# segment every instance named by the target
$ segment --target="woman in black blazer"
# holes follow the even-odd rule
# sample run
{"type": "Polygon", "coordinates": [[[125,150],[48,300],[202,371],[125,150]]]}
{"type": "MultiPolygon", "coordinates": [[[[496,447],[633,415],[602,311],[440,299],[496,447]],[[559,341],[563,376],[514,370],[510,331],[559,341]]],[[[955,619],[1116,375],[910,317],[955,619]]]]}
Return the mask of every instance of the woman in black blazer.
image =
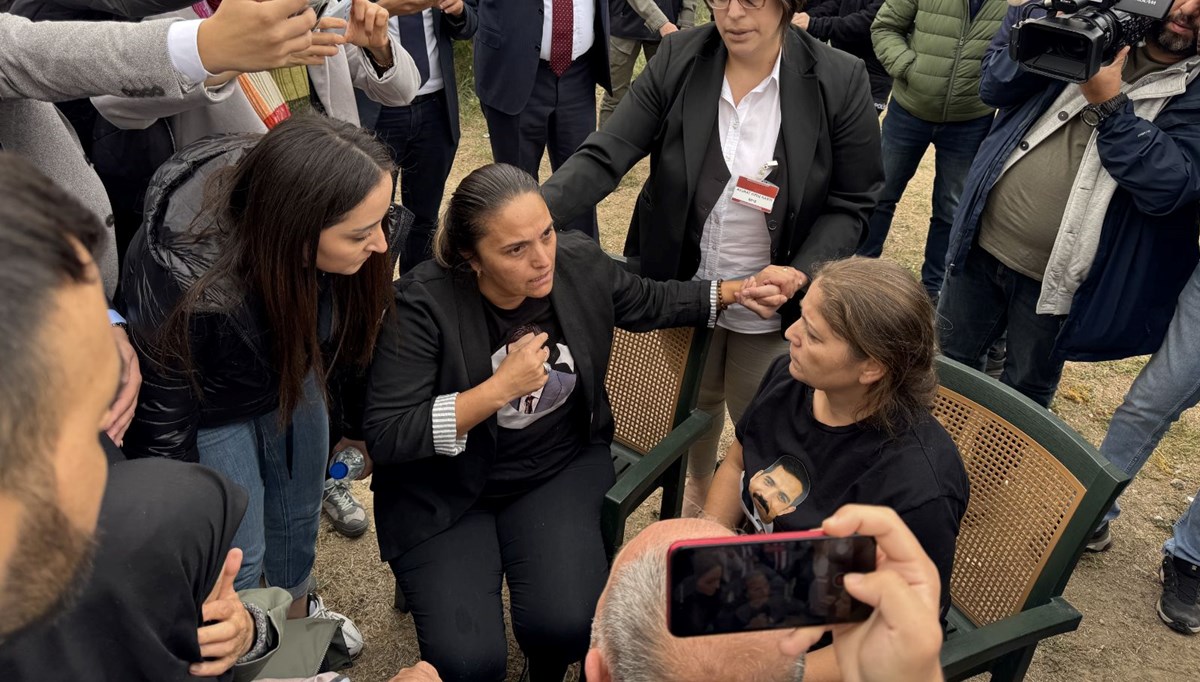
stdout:
{"type": "MultiPolygon", "coordinates": [[[[769,363],[788,348],[780,333],[799,317],[799,297],[818,263],[854,254],[883,182],[878,122],[864,63],[789,26],[801,0],[710,0],[714,23],[668,36],[614,113],[545,184],[544,195],[555,220],[561,223],[583,213],[613,191],[632,165],[649,155],[651,172],[636,202],[625,247],[631,269],[655,280],[739,278],[766,268],[767,282],[778,285],[790,299],[772,321],[759,321],[736,307],[718,324],[702,380],[698,406],[723,424],[726,404],[733,421],[739,420],[769,363]],[[739,202],[734,190],[743,178],[751,183],[763,178],[779,192],[772,201],[764,198],[757,209],[739,202]]],[[[686,513],[698,513],[712,479],[720,428],[716,427],[690,451],[686,513]]]]}
{"type": "Polygon", "coordinates": [[[606,577],[607,563],[600,531],[600,505],[614,478],[609,451],[614,426],[604,387],[614,325],[637,331],[714,323],[717,310],[737,300],[769,317],[784,298],[777,287],[746,281],[652,282],[629,273],[579,232],[557,233],[534,178],[511,166],[497,164],[478,169],[463,180],[451,199],[435,241],[435,257],[406,274],[396,287],[396,312],[384,327],[370,374],[364,429],[375,466],[372,484],[381,557],[389,563],[413,613],[422,655],[447,680],[503,680],[507,650],[501,599],[501,579],[506,575],[511,595],[514,634],[528,658],[531,680],[561,680],[567,666],[586,654],[591,617],[606,577]]]}

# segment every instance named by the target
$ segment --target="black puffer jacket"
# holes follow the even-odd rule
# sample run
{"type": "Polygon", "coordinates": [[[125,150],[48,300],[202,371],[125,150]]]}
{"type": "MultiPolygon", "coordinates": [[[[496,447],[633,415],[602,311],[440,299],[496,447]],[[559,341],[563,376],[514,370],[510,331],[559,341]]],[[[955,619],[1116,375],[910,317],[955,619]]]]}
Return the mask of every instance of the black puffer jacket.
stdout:
{"type": "MultiPolygon", "coordinates": [[[[160,456],[197,462],[196,429],[218,426],[266,415],[277,408],[279,375],[271,365],[271,338],[260,298],[234,281],[222,281],[209,290],[191,320],[191,362],[200,389],[199,396],[189,378],[165,365],[151,341],[189,287],[207,272],[219,254],[217,239],[197,240],[194,236],[208,178],[218,170],[233,165],[261,138],[256,134],[240,134],[206,138],[178,152],[157,171],[147,193],[145,222],[132,241],[122,273],[125,309],[131,339],[138,353],[143,382],[135,416],[122,446],[128,457],[160,456]]],[[[330,377],[331,396],[348,411],[343,420],[348,437],[355,437],[361,426],[361,399],[340,400],[342,391],[352,395],[366,390],[341,376],[330,377]]],[[[396,205],[388,238],[389,245],[399,243],[397,236],[411,223],[411,213],[396,205]]],[[[322,294],[320,319],[328,320],[330,301],[322,294]]]]}
{"type": "Polygon", "coordinates": [[[827,41],[834,47],[858,57],[865,62],[871,86],[872,98],[876,105],[886,105],[892,87],[892,79],[874,52],[871,36],[871,25],[884,0],[824,0],[810,4],[807,10],[810,20],[807,32],[820,40],[827,41]]]}

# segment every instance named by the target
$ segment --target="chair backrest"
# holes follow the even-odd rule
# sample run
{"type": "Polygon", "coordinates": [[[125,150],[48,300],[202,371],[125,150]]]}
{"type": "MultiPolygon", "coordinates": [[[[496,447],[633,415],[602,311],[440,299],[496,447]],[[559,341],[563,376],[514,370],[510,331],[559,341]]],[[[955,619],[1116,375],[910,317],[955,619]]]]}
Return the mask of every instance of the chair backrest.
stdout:
{"type": "Polygon", "coordinates": [[[707,349],[709,330],[689,328],[663,329],[639,333],[615,329],[606,382],[606,386],[615,424],[615,441],[643,455],[668,435],[675,426],[687,418],[695,406],[698,393],[699,375],[707,349]]]}
{"type": "Polygon", "coordinates": [[[960,528],[951,583],[951,598],[955,606],[977,626],[987,625],[1061,594],[1092,530],[1128,480],[1079,435],[1047,409],[985,375],[945,358],[937,359],[940,386],[933,413],[956,442],[970,480],[970,501],[960,528]]]}

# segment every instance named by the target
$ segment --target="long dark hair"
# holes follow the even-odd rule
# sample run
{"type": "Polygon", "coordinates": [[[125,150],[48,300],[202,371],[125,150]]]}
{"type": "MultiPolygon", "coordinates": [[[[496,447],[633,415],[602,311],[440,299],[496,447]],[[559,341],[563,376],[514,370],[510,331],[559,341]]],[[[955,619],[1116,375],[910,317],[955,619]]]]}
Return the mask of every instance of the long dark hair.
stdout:
{"type": "Polygon", "coordinates": [[[473,171],[464,178],[451,196],[434,237],[433,254],[436,261],[445,268],[456,268],[462,266],[467,260],[466,254],[474,253],[477,242],[486,234],[486,221],[495,213],[517,197],[530,193],[540,194],[540,188],[536,180],[528,173],[512,165],[501,163],[493,163],[481,167],[473,171]]]}
{"type": "MultiPolygon", "coordinates": [[[[206,273],[187,290],[159,332],[160,346],[191,374],[190,330],[193,314],[224,298],[212,290],[232,282],[262,302],[270,338],[273,367],[278,373],[280,422],[287,423],[301,396],[306,375],[314,371],[323,388],[326,375],[318,331],[318,274],[316,263],[320,234],[356,207],[394,170],[387,148],[369,132],[351,124],[318,114],[288,118],[265,135],[236,165],[213,177],[211,209],[196,218],[204,227],[196,237],[219,239],[219,256],[206,273]]],[[[391,300],[392,263],[386,252],[372,255],[355,275],[329,274],[333,309],[334,357],[365,369],[371,358],[381,318],[391,300]]]]}

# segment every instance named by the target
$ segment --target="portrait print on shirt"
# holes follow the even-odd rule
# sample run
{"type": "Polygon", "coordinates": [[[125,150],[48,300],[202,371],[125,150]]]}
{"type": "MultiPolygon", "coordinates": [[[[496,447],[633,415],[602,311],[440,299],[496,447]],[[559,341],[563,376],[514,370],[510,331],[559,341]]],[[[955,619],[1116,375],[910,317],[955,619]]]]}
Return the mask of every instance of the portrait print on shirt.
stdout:
{"type": "MultiPolygon", "coordinates": [[[[565,404],[573,391],[577,381],[575,361],[567,345],[552,337],[548,343],[550,354],[547,361],[550,366],[547,381],[540,389],[515,399],[504,405],[496,414],[499,427],[510,429],[523,429],[558,409],[565,404]]],[[[517,326],[511,330],[505,343],[495,350],[491,357],[493,372],[497,371],[500,365],[507,356],[510,345],[528,334],[536,335],[545,331],[538,325],[534,323],[517,326]]]]}
{"type": "Polygon", "coordinates": [[[756,472],[747,479],[748,472],[742,473],[742,499],[743,511],[758,532],[772,533],[774,523],[779,517],[792,513],[810,494],[811,478],[804,464],[796,457],[784,455],[765,468],[756,472]]]}

